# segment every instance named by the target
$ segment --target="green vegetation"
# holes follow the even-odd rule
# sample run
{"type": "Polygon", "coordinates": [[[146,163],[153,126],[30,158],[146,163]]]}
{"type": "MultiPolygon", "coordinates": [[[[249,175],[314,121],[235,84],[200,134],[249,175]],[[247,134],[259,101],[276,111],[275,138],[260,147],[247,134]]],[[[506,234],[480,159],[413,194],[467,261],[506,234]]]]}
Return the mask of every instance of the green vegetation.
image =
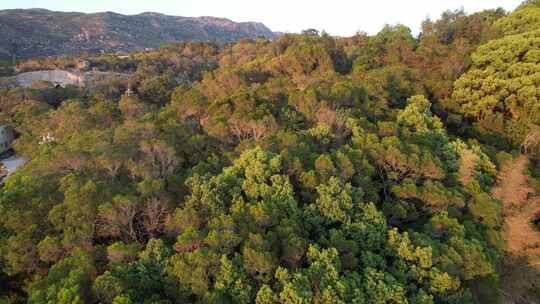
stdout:
{"type": "Polygon", "coordinates": [[[540,22],[540,6],[530,1],[511,14],[497,9],[468,15],[461,11],[447,12],[437,21],[426,20],[418,39],[405,26],[386,26],[378,35],[335,38],[312,30],[271,40],[243,40],[223,46],[207,43],[181,43],[120,58],[112,55],[27,62],[18,66],[28,69],[74,66],[83,59],[100,70],[130,73],[129,77],[104,80],[90,88],[33,86],[0,90],[0,119],[17,130],[16,152],[30,160],[4,183],[0,195],[0,303],[266,303],[500,303],[498,267],[505,253],[501,202],[491,196],[502,158],[521,149],[538,165],[538,125],[540,121],[540,22]]]}

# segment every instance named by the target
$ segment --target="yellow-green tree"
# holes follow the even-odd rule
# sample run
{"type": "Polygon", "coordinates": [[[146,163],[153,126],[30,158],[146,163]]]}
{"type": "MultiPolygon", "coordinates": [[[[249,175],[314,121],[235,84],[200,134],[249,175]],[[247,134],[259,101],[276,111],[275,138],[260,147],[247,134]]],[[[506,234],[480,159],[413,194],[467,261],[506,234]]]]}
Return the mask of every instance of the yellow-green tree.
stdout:
{"type": "Polygon", "coordinates": [[[499,39],[493,40],[478,48],[472,56],[473,67],[455,82],[455,89],[452,97],[462,114],[474,120],[478,129],[501,135],[516,145],[521,142],[527,133],[531,125],[540,123],[540,92],[538,88],[540,81],[540,29],[540,7],[532,6],[526,6],[506,17],[499,20],[496,24],[506,36],[499,39]]]}

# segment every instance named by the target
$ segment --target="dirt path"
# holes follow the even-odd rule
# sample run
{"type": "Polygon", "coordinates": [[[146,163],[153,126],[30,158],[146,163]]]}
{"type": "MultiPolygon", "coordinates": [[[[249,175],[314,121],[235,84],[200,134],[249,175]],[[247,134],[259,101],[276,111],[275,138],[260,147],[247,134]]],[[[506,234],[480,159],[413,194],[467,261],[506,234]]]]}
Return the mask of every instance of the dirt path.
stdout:
{"type": "Polygon", "coordinates": [[[475,166],[478,158],[476,154],[475,154],[472,150],[468,149],[463,152],[462,159],[461,159],[459,171],[460,181],[463,185],[467,185],[473,176],[475,166]]]}
{"type": "Polygon", "coordinates": [[[529,164],[529,160],[527,156],[522,155],[512,161],[508,161],[502,168],[497,186],[492,190],[492,195],[502,202],[502,209],[505,219],[504,236],[507,242],[507,252],[502,271],[502,291],[505,296],[504,303],[512,304],[523,303],[539,303],[529,296],[535,290],[540,282],[540,231],[534,226],[533,221],[540,210],[540,197],[534,195],[534,190],[528,184],[527,168],[529,164]]]}
{"type": "Polygon", "coordinates": [[[492,193],[495,198],[501,200],[503,213],[505,215],[506,225],[505,231],[508,244],[508,251],[514,254],[523,253],[523,251],[528,251],[532,247],[538,247],[533,251],[537,251],[540,255],[540,231],[536,230],[532,222],[535,216],[540,210],[540,198],[533,196],[534,190],[528,184],[527,168],[530,161],[526,156],[522,155],[515,160],[504,165],[501,171],[498,185],[494,188],[492,193]]]}
{"type": "Polygon", "coordinates": [[[508,161],[504,164],[499,177],[498,185],[492,190],[492,195],[503,203],[503,209],[506,214],[517,207],[522,207],[522,205],[526,204],[530,195],[534,193],[534,189],[528,186],[528,180],[527,169],[529,162],[528,156],[522,155],[513,161],[508,161]]]}

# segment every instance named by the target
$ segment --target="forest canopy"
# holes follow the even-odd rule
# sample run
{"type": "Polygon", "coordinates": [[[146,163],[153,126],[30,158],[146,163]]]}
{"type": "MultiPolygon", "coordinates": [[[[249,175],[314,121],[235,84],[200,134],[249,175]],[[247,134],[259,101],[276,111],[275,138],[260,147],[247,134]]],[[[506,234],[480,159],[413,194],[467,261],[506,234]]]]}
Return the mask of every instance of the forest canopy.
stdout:
{"type": "MultiPolygon", "coordinates": [[[[501,268],[507,257],[503,203],[492,193],[504,163],[522,153],[530,162],[531,177],[540,191],[540,4],[530,0],[511,13],[498,9],[469,14],[461,10],[445,12],[438,20],[426,20],[417,38],[403,25],[386,25],[378,34],[339,38],[312,30],[273,39],[244,39],[223,46],[212,43],[177,43],[121,57],[110,55],[37,59],[19,63],[19,71],[71,67],[83,60],[97,70],[119,72],[129,77],[112,76],[87,87],[41,85],[0,88],[0,120],[16,129],[15,152],[28,160],[0,187],[0,303],[115,303],[248,303],[267,304],[290,303],[502,303],[501,268]]],[[[539,289],[526,287],[524,298],[540,296],[539,289]]]]}

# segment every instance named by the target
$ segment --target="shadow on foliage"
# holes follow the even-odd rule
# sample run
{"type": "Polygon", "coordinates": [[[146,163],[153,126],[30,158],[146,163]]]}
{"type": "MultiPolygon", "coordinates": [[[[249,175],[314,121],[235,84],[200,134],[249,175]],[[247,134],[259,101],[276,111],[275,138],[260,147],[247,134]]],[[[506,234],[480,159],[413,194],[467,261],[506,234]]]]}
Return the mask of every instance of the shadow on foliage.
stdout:
{"type": "Polygon", "coordinates": [[[503,303],[508,304],[523,304],[540,303],[540,264],[536,263],[531,263],[529,259],[525,256],[510,255],[509,253],[505,258],[499,269],[501,280],[500,285],[503,303]]]}

